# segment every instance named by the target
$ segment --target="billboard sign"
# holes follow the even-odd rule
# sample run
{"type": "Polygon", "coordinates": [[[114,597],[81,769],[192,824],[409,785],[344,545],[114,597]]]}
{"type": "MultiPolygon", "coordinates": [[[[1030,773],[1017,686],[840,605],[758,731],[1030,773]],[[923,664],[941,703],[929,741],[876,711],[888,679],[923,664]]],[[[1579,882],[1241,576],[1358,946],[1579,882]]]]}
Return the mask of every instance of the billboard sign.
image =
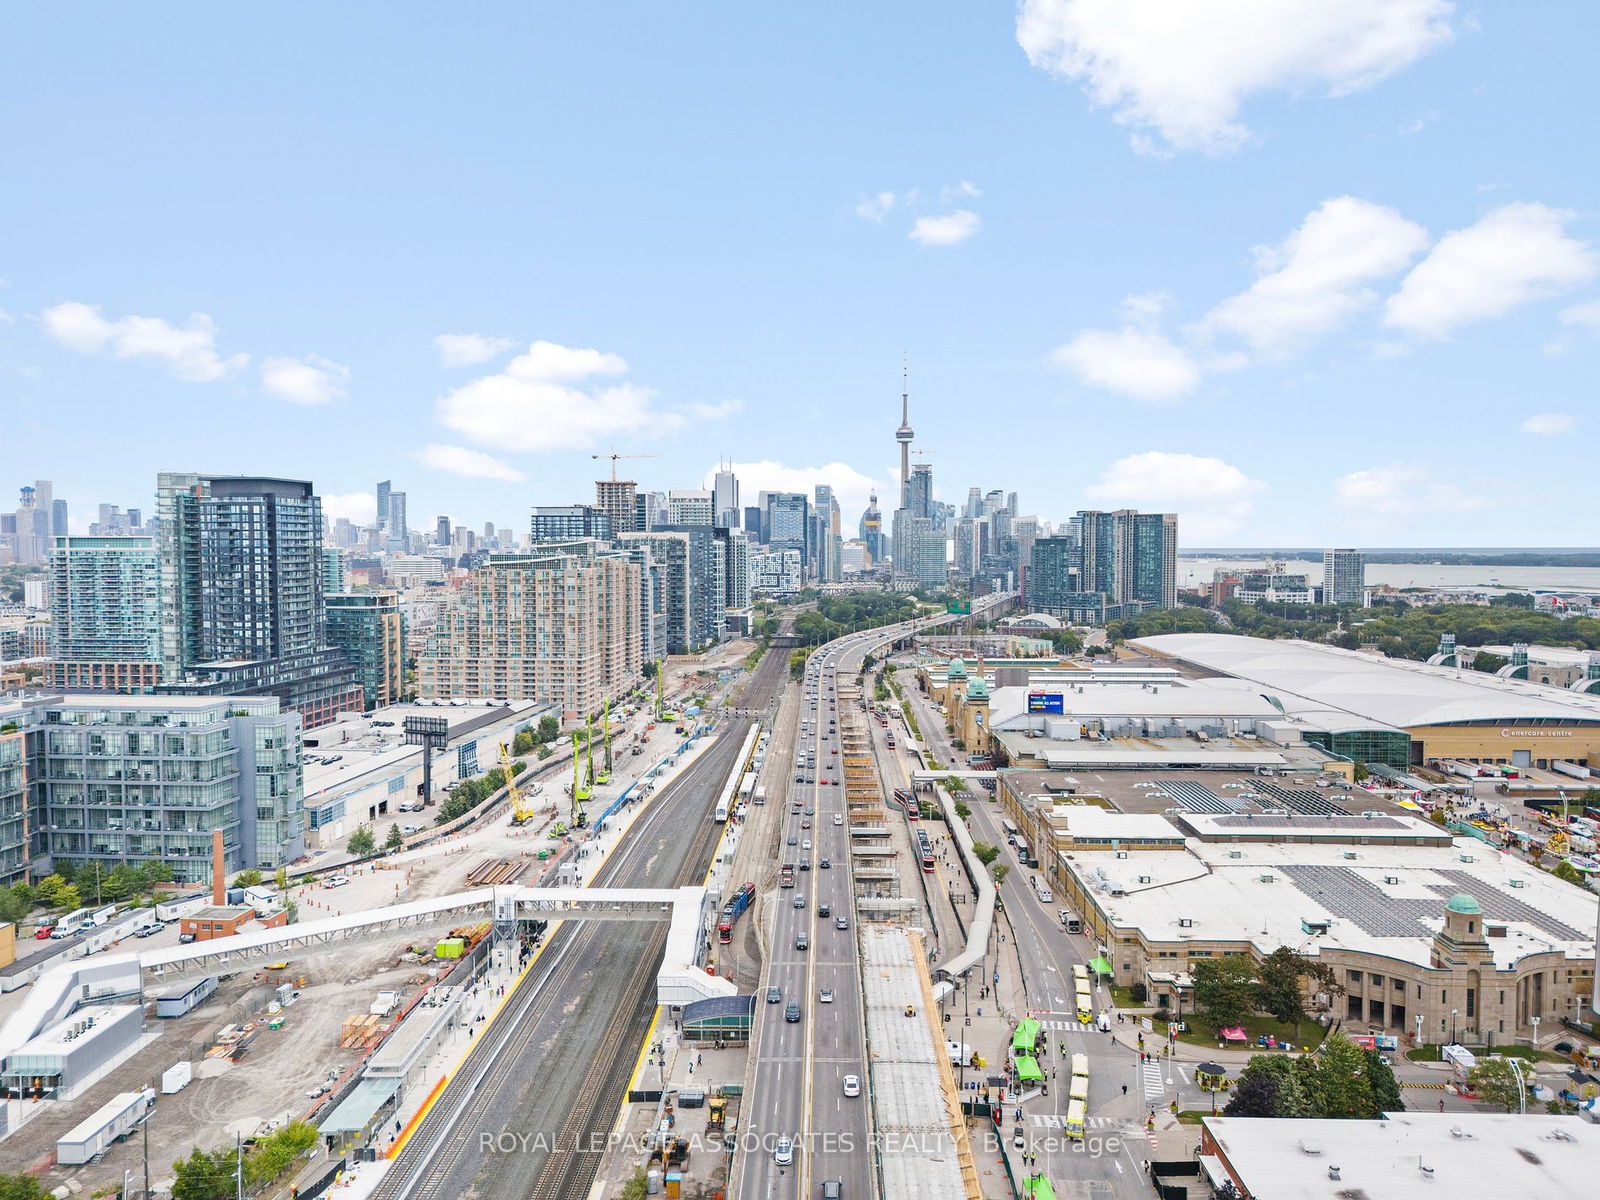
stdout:
{"type": "Polygon", "coordinates": [[[947,614],[953,614],[970,615],[972,610],[970,600],[962,599],[955,599],[947,602],[947,614]]]}
{"type": "Polygon", "coordinates": [[[1027,710],[1031,713],[1064,714],[1064,695],[1060,693],[1029,692],[1027,710]]]}

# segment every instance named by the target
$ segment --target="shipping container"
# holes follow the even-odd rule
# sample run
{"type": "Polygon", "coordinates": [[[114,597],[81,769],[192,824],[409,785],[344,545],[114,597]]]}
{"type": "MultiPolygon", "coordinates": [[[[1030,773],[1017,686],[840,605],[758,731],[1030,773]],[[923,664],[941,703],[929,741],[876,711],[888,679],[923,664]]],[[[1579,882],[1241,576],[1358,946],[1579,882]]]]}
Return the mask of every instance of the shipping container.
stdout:
{"type": "Polygon", "coordinates": [[[183,1089],[192,1080],[192,1064],[186,1060],[176,1063],[162,1073],[160,1091],[164,1094],[173,1094],[183,1089]]]}
{"type": "Polygon", "coordinates": [[[212,995],[217,989],[217,978],[209,976],[188,984],[176,987],[158,997],[156,1001],[155,1015],[159,1018],[177,1018],[186,1015],[212,995]]]}

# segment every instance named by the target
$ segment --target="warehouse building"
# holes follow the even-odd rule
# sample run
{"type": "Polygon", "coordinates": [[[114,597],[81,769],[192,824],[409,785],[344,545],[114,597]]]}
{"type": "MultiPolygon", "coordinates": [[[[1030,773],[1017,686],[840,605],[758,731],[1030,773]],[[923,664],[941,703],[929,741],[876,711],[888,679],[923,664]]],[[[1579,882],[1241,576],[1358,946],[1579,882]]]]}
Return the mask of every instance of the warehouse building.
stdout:
{"type": "Polygon", "coordinates": [[[1581,766],[1600,765],[1600,696],[1479,672],[1396,659],[1296,640],[1271,640],[1219,634],[1171,634],[1141,639],[1133,645],[1197,670],[1246,682],[1282,712],[1290,727],[1298,729],[1303,740],[1351,761],[1383,763],[1396,769],[1443,759],[1545,769],[1560,761],[1581,766]]]}

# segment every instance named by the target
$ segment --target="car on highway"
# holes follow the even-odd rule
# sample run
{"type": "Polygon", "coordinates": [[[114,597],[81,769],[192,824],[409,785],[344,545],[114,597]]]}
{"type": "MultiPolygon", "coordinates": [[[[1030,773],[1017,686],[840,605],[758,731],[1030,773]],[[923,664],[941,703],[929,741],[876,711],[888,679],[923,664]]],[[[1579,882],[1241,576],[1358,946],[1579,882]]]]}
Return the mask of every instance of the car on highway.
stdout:
{"type": "Polygon", "coordinates": [[[810,859],[802,859],[799,864],[799,869],[802,871],[809,871],[811,868],[810,859]]]}
{"type": "Polygon", "coordinates": [[[780,1003],[782,997],[781,987],[771,986],[767,989],[766,996],[766,1002],[770,1004],[780,1003]]]}
{"type": "Polygon", "coordinates": [[[821,1194],[824,1200],[842,1200],[843,1194],[843,1184],[841,1179],[823,1180],[821,1194]]]}
{"type": "Polygon", "coordinates": [[[835,814],[832,822],[834,826],[842,826],[844,823],[844,819],[842,814],[835,814]]]}
{"type": "Polygon", "coordinates": [[[796,909],[804,909],[806,906],[806,899],[804,894],[797,894],[794,899],[793,906],[796,909]]]}
{"type": "Polygon", "coordinates": [[[810,830],[812,827],[811,819],[807,818],[802,820],[801,826],[802,830],[810,830]]]}
{"type": "Polygon", "coordinates": [[[796,950],[803,952],[809,950],[809,939],[807,933],[802,931],[796,935],[794,945],[796,950]]]}
{"type": "Polygon", "coordinates": [[[819,865],[819,869],[831,869],[831,859],[827,857],[820,858],[819,865]]]}
{"type": "Polygon", "coordinates": [[[850,926],[849,918],[842,914],[835,918],[835,926],[839,931],[848,930],[850,926]]]}
{"type": "Polygon", "coordinates": [[[810,838],[803,840],[801,847],[802,851],[809,852],[812,848],[812,842],[810,838]]]}
{"type": "Polygon", "coordinates": [[[859,1097],[861,1089],[859,1076],[852,1074],[846,1074],[842,1080],[843,1094],[847,1097],[859,1097]]]}
{"type": "Polygon", "coordinates": [[[791,1001],[787,1006],[785,1012],[785,1019],[787,1023],[798,1023],[801,1019],[801,1010],[799,1004],[791,1001]]]}
{"type": "Polygon", "coordinates": [[[818,906],[818,916],[827,917],[831,915],[831,906],[825,902],[820,902],[818,906]]]}
{"type": "Polygon", "coordinates": [[[797,837],[791,834],[787,839],[787,845],[793,846],[797,844],[797,837]]]}
{"type": "Polygon", "coordinates": [[[809,816],[815,815],[814,807],[808,806],[804,810],[804,815],[809,816]]]}
{"type": "Polygon", "coordinates": [[[833,989],[829,988],[822,988],[819,992],[819,1003],[828,1003],[830,1004],[834,1002],[835,996],[833,989]]]}
{"type": "Polygon", "coordinates": [[[793,1140],[787,1136],[781,1136],[777,1141],[773,1154],[775,1164],[781,1166],[790,1166],[793,1162],[794,1157],[793,1140]]]}

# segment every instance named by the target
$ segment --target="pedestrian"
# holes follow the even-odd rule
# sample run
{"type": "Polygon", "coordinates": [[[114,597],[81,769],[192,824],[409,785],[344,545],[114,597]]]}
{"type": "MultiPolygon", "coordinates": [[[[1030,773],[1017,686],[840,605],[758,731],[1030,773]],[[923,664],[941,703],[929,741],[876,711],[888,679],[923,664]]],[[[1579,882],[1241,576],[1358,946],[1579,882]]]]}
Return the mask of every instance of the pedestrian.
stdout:
{"type": "Polygon", "coordinates": [[[1128,1085],[1123,1083],[1122,1088],[1122,1093],[1125,1097],[1128,1093],[1128,1085]]]}
{"type": "Polygon", "coordinates": [[[1441,1097],[1438,1103],[1440,1113],[1443,1113],[1445,1110],[1445,1100],[1441,1097]]]}

